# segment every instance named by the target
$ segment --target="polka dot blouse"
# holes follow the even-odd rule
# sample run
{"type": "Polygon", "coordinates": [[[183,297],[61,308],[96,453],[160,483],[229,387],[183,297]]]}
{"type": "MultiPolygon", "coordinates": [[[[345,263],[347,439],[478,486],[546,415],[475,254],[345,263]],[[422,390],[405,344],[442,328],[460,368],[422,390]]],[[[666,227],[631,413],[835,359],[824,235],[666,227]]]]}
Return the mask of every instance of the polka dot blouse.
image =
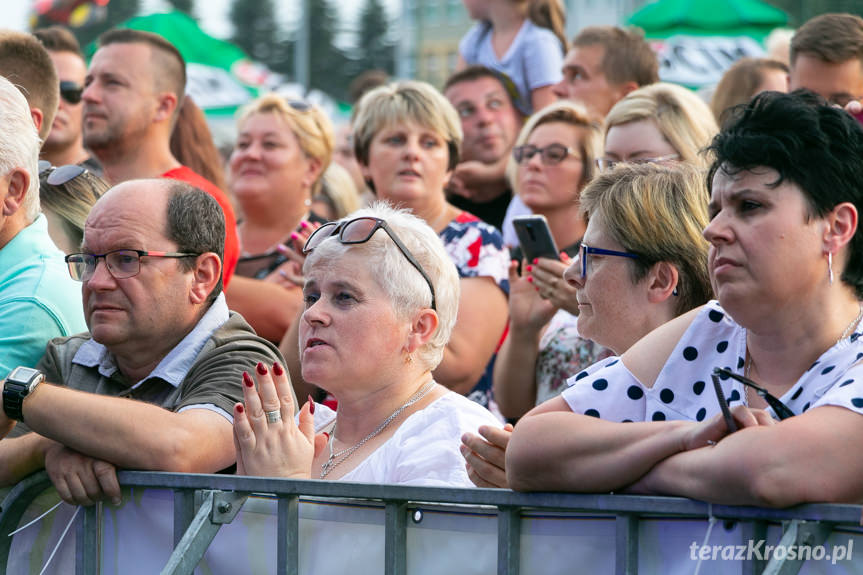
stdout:
{"type": "MultiPolygon", "coordinates": [[[[614,357],[598,362],[568,380],[569,387],[561,394],[574,412],[617,422],[679,420],[701,421],[720,412],[710,375],[717,366],[743,375],[746,345],[746,330],[735,322],[716,301],[711,301],[700,312],[686,331],[659,374],[653,388],[642,385],[618,358],[614,357]]],[[[780,399],[796,414],[824,405],[836,405],[863,414],[863,340],[860,336],[863,326],[858,325],[854,334],[827,350],[780,399]]],[[[720,380],[727,400],[732,407],[738,402],[746,402],[743,385],[727,376],[721,376],[720,380]]],[[[769,408],[767,412],[776,417],[769,408]]]]}

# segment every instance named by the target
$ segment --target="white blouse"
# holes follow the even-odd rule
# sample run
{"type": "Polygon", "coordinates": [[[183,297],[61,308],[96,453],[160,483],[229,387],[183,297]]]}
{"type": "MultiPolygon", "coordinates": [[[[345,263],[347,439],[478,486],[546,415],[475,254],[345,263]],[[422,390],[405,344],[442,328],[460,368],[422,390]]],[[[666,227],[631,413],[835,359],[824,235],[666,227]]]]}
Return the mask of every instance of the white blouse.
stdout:
{"type": "MultiPolygon", "coordinates": [[[[465,432],[476,433],[479,426],[486,425],[501,427],[501,422],[487,409],[457,393],[448,392],[424,408],[411,414],[403,421],[394,434],[356,467],[338,480],[367,483],[400,484],[448,487],[474,487],[466,472],[464,459],[460,453],[461,437],[465,432]]],[[[333,423],[336,412],[322,404],[315,404],[315,432],[319,433],[333,423]]]]}

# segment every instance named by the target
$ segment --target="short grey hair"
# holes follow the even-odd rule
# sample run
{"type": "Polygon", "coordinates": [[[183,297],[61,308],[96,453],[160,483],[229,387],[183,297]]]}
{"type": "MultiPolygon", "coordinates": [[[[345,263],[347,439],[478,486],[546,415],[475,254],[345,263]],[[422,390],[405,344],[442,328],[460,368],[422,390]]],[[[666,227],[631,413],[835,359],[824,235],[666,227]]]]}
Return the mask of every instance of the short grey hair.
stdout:
{"type": "MultiPolygon", "coordinates": [[[[410,251],[431,279],[436,295],[435,301],[439,320],[438,328],[432,339],[422,348],[417,351],[414,359],[429,370],[435,369],[442,359],[445,347],[451,335],[456,318],[460,294],[459,276],[455,266],[445,249],[441,239],[426,222],[403,209],[397,209],[385,202],[377,202],[371,206],[359,210],[339,222],[360,217],[375,217],[386,221],[390,228],[410,251]]],[[[308,256],[304,265],[304,274],[319,265],[325,266],[350,252],[357,265],[376,270],[373,276],[388,297],[397,317],[407,320],[416,312],[431,306],[431,294],[428,284],[384,231],[377,231],[367,243],[346,245],[339,242],[333,237],[323,240],[308,256]]]]}
{"type": "Polygon", "coordinates": [[[38,162],[41,143],[26,100],[20,91],[6,78],[0,76],[0,175],[7,176],[15,169],[24,169],[29,175],[29,185],[20,209],[24,210],[28,224],[35,220],[40,211],[39,194],[38,162]]]}

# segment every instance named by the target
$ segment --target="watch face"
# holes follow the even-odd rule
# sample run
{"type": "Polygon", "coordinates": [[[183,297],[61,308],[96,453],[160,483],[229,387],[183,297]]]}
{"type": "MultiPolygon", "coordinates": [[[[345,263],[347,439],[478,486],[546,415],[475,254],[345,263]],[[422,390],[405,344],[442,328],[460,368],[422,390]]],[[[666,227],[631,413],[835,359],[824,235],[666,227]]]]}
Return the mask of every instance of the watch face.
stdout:
{"type": "Polygon", "coordinates": [[[26,382],[30,380],[34,375],[38,374],[38,370],[32,368],[24,367],[16,367],[7,378],[17,381],[26,382]]]}

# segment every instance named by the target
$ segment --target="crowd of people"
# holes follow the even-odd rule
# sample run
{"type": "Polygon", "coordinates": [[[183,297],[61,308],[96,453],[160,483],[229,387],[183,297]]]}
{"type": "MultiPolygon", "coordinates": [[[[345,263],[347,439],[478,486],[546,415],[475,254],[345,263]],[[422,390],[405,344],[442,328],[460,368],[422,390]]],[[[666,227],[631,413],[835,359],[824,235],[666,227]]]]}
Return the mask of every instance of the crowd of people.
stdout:
{"type": "Polygon", "coordinates": [[[680,495],[719,503],[783,506],[806,502],[860,502],[863,496],[853,444],[863,416],[863,233],[858,232],[863,170],[863,17],[825,14],[806,22],[790,39],[789,61],[746,59],[732,66],[707,102],[689,89],[659,81],[657,58],[639,30],[588,26],[567,44],[558,1],[465,1],[475,24],[461,41],[458,66],[441,90],[422,82],[372,78],[359,89],[349,125],[336,126],[318,106],[272,94],[260,96],[237,113],[235,142],[227,156],[215,146],[201,111],[185,94],[186,64],[175,46],[153,33],[117,28],[103,35],[88,65],[71,33],[61,28],[0,33],[0,366],[3,377],[0,431],[0,486],[44,468],[63,500],[80,504],[122,500],[117,468],[444,486],[680,495]],[[548,234],[532,238],[514,233],[526,217],[548,234]],[[532,240],[555,246],[534,258],[532,240]]]}

